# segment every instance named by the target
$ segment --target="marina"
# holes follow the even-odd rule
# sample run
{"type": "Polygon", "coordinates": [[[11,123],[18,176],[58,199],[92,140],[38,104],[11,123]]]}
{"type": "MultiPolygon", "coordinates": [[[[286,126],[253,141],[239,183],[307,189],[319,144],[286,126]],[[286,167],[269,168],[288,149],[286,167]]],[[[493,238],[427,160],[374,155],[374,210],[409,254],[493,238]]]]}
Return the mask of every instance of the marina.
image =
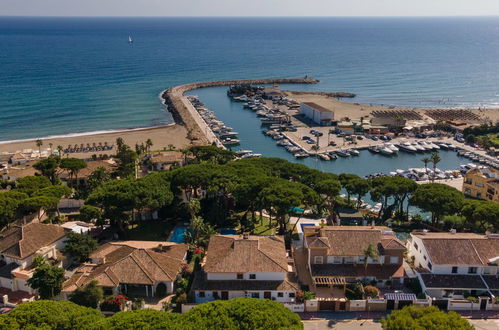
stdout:
{"type": "MultiPolygon", "coordinates": [[[[441,159],[437,167],[439,171],[454,171],[451,173],[461,173],[461,166],[470,163],[476,165],[488,166],[496,161],[491,157],[484,155],[480,155],[478,151],[466,150],[467,146],[451,139],[438,137],[425,139],[419,139],[415,137],[403,137],[385,141],[379,138],[375,140],[366,138],[356,140],[356,144],[348,144],[344,137],[333,134],[327,137],[330,127],[313,128],[323,135],[319,137],[321,145],[327,146],[329,137],[332,143],[328,152],[314,152],[311,148],[314,144],[312,135],[310,127],[298,126],[291,116],[281,118],[291,118],[291,125],[286,121],[270,125],[262,123],[261,118],[256,112],[248,107],[250,102],[246,99],[233,100],[227,96],[227,87],[212,87],[198,90],[194,93],[210,108],[214,110],[218,118],[237,131],[240,145],[232,149],[236,151],[240,149],[246,149],[267,157],[277,157],[304,164],[310,167],[329,172],[338,173],[353,173],[363,177],[378,175],[391,175],[398,170],[405,171],[423,167],[422,157],[429,156],[432,151],[438,151],[441,159]],[[349,150],[353,150],[359,156],[352,156],[349,150]],[[309,136],[304,141],[299,137],[309,136]],[[280,131],[280,127],[286,127],[285,131],[280,131]]],[[[281,108],[285,107],[290,111],[288,105],[277,105],[281,108]]],[[[266,107],[272,109],[266,101],[266,107]]],[[[194,91],[186,93],[193,95],[194,91]]],[[[421,180],[426,178],[422,175],[421,180]]]]}

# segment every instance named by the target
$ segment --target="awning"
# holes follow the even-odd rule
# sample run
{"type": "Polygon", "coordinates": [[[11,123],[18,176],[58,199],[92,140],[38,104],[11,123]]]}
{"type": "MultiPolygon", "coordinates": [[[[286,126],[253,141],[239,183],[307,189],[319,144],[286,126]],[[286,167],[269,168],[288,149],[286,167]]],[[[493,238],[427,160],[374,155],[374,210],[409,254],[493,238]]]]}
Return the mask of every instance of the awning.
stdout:
{"type": "Polygon", "coordinates": [[[417,299],[416,295],[411,293],[385,293],[384,296],[386,300],[408,301],[413,301],[417,299]]]}
{"type": "Polygon", "coordinates": [[[313,278],[314,284],[325,285],[345,285],[346,283],[346,281],[344,277],[315,277],[313,278]]]}

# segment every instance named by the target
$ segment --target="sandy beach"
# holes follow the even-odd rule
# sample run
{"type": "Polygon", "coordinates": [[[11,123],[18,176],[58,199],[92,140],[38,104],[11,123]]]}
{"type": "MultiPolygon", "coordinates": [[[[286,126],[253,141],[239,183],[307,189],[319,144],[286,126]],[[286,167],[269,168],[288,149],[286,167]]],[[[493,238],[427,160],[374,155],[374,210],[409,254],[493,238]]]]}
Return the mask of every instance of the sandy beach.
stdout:
{"type": "MultiPolygon", "coordinates": [[[[42,150],[46,150],[51,142],[54,150],[57,150],[57,146],[60,145],[65,149],[69,145],[80,144],[107,143],[109,146],[115,144],[116,139],[120,137],[124,139],[124,142],[134,148],[135,144],[145,143],[146,139],[151,139],[153,143],[152,150],[160,150],[168,148],[172,145],[178,149],[187,147],[190,143],[187,137],[187,132],[184,126],[176,125],[129,130],[118,131],[86,135],[48,138],[42,138],[43,143],[42,150]]],[[[30,149],[37,150],[36,139],[21,141],[15,141],[7,143],[0,143],[0,152],[8,152],[10,153],[30,149]]],[[[94,153],[90,153],[70,154],[75,157],[88,158],[94,153]]],[[[105,152],[98,152],[98,154],[111,153],[115,153],[115,149],[105,152]]]]}

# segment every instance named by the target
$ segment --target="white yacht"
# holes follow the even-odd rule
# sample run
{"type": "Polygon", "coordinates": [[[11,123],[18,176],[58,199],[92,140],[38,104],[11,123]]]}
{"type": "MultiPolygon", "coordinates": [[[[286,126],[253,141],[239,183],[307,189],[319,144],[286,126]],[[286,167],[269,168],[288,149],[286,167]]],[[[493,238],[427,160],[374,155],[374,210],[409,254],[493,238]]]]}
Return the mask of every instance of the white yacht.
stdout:
{"type": "Polygon", "coordinates": [[[413,153],[417,152],[417,150],[412,144],[408,142],[405,142],[399,145],[399,146],[401,150],[408,152],[413,153]]]}

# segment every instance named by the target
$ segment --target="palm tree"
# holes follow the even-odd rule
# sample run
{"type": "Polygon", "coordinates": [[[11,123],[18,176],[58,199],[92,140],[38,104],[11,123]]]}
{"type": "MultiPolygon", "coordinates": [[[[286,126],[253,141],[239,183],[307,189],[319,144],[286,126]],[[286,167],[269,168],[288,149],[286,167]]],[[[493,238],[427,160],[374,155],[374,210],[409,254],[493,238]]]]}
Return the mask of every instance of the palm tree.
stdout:
{"type": "MultiPolygon", "coordinates": [[[[428,176],[428,165],[431,161],[431,158],[429,157],[425,157],[420,160],[424,163],[426,175],[428,176]]],[[[429,181],[429,176],[428,179],[429,181]]]]}
{"type": "Polygon", "coordinates": [[[367,248],[363,251],[364,260],[364,264],[365,270],[367,270],[368,262],[368,260],[369,258],[377,260],[379,257],[378,251],[377,250],[375,246],[371,243],[370,243],[367,248]]]}
{"type": "Polygon", "coordinates": [[[36,142],[36,146],[38,147],[39,151],[40,155],[41,153],[41,146],[43,145],[43,141],[41,139],[37,139],[36,142]]]}
{"type": "Polygon", "coordinates": [[[52,151],[53,143],[50,142],[49,145],[50,151],[50,155],[52,155],[52,154],[53,149],[52,151]]]}
{"type": "Polygon", "coordinates": [[[60,158],[62,155],[63,147],[60,145],[58,145],[57,148],[59,155],[60,158]]]}
{"type": "Polygon", "coordinates": [[[153,143],[151,139],[147,139],[146,142],[146,152],[149,153],[150,149],[153,145],[153,143]]]}
{"type": "Polygon", "coordinates": [[[434,182],[435,178],[435,172],[437,164],[441,161],[441,158],[438,152],[433,152],[431,155],[431,161],[433,165],[433,171],[432,182],[434,182]]]}

